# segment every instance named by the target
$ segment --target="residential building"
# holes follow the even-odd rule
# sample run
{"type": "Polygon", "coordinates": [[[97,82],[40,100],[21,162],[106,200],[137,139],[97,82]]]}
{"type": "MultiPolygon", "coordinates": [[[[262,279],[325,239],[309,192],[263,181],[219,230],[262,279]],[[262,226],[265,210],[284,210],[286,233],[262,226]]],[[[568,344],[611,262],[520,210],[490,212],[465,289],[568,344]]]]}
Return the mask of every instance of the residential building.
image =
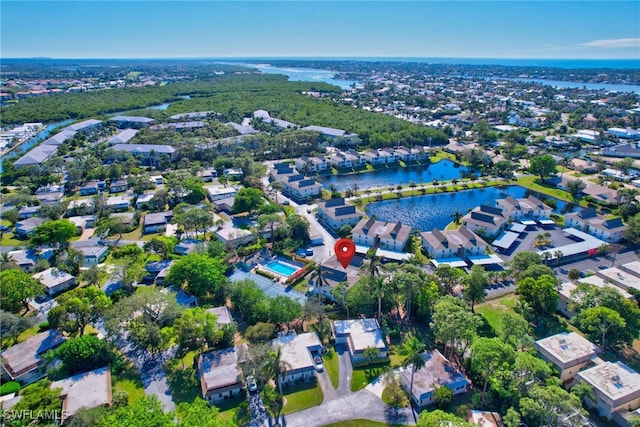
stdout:
{"type": "Polygon", "coordinates": [[[388,350],[378,323],[376,319],[370,318],[365,319],[357,319],[334,321],[332,325],[333,334],[337,344],[347,344],[352,362],[361,364],[369,362],[368,358],[364,356],[364,351],[371,347],[378,349],[378,354],[374,361],[386,360],[388,357],[388,350]]]}
{"type": "Polygon", "coordinates": [[[139,195],[136,197],[136,201],[135,204],[136,210],[146,210],[146,209],[149,205],[149,204],[153,199],[155,195],[155,192],[151,192],[153,193],[148,193],[139,195]]]}
{"type": "Polygon", "coordinates": [[[207,195],[208,199],[212,202],[223,199],[231,197],[235,197],[237,194],[237,190],[231,186],[227,187],[223,186],[212,186],[210,187],[206,187],[207,195]]]}
{"type": "Polygon", "coordinates": [[[231,226],[218,229],[215,233],[219,240],[230,248],[235,248],[253,243],[256,241],[256,236],[252,232],[248,230],[231,226]]]}
{"type": "Polygon", "coordinates": [[[239,365],[243,358],[246,351],[247,345],[243,345],[216,351],[206,352],[200,355],[197,361],[202,397],[211,404],[220,403],[226,399],[238,396],[243,388],[243,381],[242,372],[239,365]]]}
{"type": "Polygon", "coordinates": [[[346,203],[344,198],[335,198],[317,204],[318,209],[317,214],[318,219],[326,224],[331,228],[336,230],[345,225],[354,226],[363,218],[363,214],[357,211],[355,206],[346,203]]]}
{"type": "Polygon", "coordinates": [[[76,285],[77,282],[76,277],[66,272],[60,270],[54,267],[52,267],[33,275],[32,277],[40,281],[44,285],[46,293],[50,296],[55,295],[76,285]]]}
{"type": "Polygon", "coordinates": [[[145,268],[146,273],[142,280],[146,283],[152,283],[163,284],[165,278],[168,273],[170,268],[173,263],[173,260],[161,260],[159,261],[151,261],[146,263],[144,268],[145,268]]]}
{"type": "Polygon", "coordinates": [[[128,210],[130,207],[130,198],[126,196],[113,196],[105,199],[105,208],[109,209],[113,212],[124,211],[128,210]]]}
{"type": "Polygon", "coordinates": [[[634,261],[633,262],[621,265],[596,271],[596,276],[601,278],[607,282],[626,292],[640,291],[640,270],[635,269],[639,267],[640,262],[634,261]]]}
{"type": "Polygon", "coordinates": [[[322,354],[322,345],[316,333],[312,333],[294,334],[287,334],[272,340],[272,346],[281,350],[281,361],[287,364],[288,368],[284,376],[281,380],[281,384],[291,384],[295,382],[311,380],[315,378],[315,365],[313,360],[314,356],[322,354]]]}
{"type": "Polygon", "coordinates": [[[111,145],[116,144],[124,144],[129,143],[130,140],[134,138],[138,131],[137,129],[126,129],[113,136],[108,139],[107,144],[111,145]]]}
{"type": "Polygon", "coordinates": [[[66,339],[62,334],[52,328],[51,330],[39,333],[32,337],[3,351],[0,355],[2,363],[2,375],[3,379],[16,381],[20,383],[24,386],[30,384],[43,377],[46,372],[42,369],[44,362],[41,356],[49,350],[53,350],[63,343],[66,339]]]}
{"type": "Polygon", "coordinates": [[[464,215],[462,219],[462,225],[474,232],[482,236],[495,237],[507,223],[507,219],[503,210],[499,208],[486,205],[476,206],[471,212],[464,215]]]}
{"type": "Polygon", "coordinates": [[[302,128],[302,130],[306,130],[319,132],[325,136],[332,138],[351,138],[357,136],[357,134],[350,133],[344,130],[326,127],[320,126],[311,125],[302,128]]]}
{"type": "Polygon", "coordinates": [[[110,183],[109,188],[110,193],[118,193],[126,191],[128,186],[127,181],[123,179],[117,179],[119,180],[115,180],[110,183]]]}
{"type": "Polygon", "coordinates": [[[621,218],[608,218],[602,215],[598,215],[595,209],[591,208],[587,208],[575,213],[570,213],[565,215],[565,224],[569,227],[573,227],[583,231],[609,243],[614,243],[623,239],[626,235],[628,229],[627,225],[623,224],[621,218]]]}
{"type": "Polygon", "coordinates": [[[37,251],[33,249],[9,251],[7,254],[8,258],[20,267],[20,269],[26,272],[32,272],[36,264],[40,259],[49,260],[53,257],[53,250],[49,248],[37,251]]]}
{"type": "Polygon", "coordinates": [[[97,194],[100,190],[100,184],[105,184],[104,181],[89,181],[81,186],[79,190],[80,197],[81,196],[93,195],[97,194]]]}
{"type": "Polygon", "coordinates": [[[195,251],[198,245],[204,246],[204,242],[201,240],[191,239],[187,239],[183,241],[176,244],[174,248],[174,252],[179,255],[186,255],[195,251]]]}
{"type": "Polygon", "coordinates": [[[90,132],[103,123],[102,121],[94,119],[90,119],[75,123],[66,127],[62,129],[62,131],[85,132],[90,132]]]}
{"type": "Polygon", "coordinates": [[[34,148],[29,151],[12,164],[17,169],[27,167],[40,165],[50,158],[57,150],[58,146],[49,144],[41,144],[34,148]]]}
{"type": "Polygon", "coordinates": [[[65,379],[52,382],[50,386],[51,389],[61,389],[60,396],[62,403],[62,412],[65,418],[60,421],[62,425],[82,409],[89,409],[100,406],[107,406],[111,405],[112,399],[112,383],[110,367],[106,366],[92,371],[81,373],[65,379]]]}
{"type": "Polygon", "coordinates": [[[412,228],[399,222],[395,223],[388,223],[377,221],[374,216],[368,219],[363,219],[352,229],[352,239],[356,245],[368,247],[376,247],[393,251],[400,252],[404,250],[410,238],[412,228]]]}
{"type": "Polygon", "coordinates": [[[164,231],[166,227],[171,221],[173,217],[173,213],[171,210],[166,212],[149,213],[144,216],[143,223],[143,234],[156,233],[164,231]]]}
{"type": "Polygon", "coordinates": [[[618,128],[610,128],[606,131],[611,135],[623,139],[640,140],[640,130],[631,129],[627,128],[628,129],[618,128]]]}
{"type": "Polygon", "coordinates": [[[15,236],[22,238],[26,238],[32,235],[35,229],[47,221],[43,218],[37,217],[32,217],[21,221],[18,221],[15,225],[15,236]]]}
{"type": "Polygon", "coordinates": [[[640,148],[637,143],[633,142],[618,145],[610,147],[606,147],[601,150],[601,155],[611,157],[623,157],[640,158],[640,148]]]}
{"type": "Polygon", "coordinates": [[[67,206],[66,213],[67,216],[71,216],[91,214],[95,213],[95,203],[93,199],[79,199],[75,200],[71,200],[67,206]]]}
{"type": "Polygon", "coordinates": [[[94,265],[101,263],[105,260],[109,250],[109,246],[98,246],[96,245],[86,246],[75,246],[74,248],[82,253],[83,257],[83,266],[86,267],[94,265]]]}
{"type": "Polygon", "coordinates": [[[592,388],[595,400],[588,397],[584,399],[588,406],[596,409],[601,416],[611,420],[614,416],[616,412],[627,412],[640,408],[640,374],[622,362],[603,362],[580,372],[576,376],[577,381],[589,384],[592,388]]]}
{"type": "Polygon", "coordinates": [[[500,414],[496,412],[483,411],[475,410],[467,410],[467,421],[474,426],[481,427],[503,427],[502,419],[500,414]]]}
{"type": "Polygon", "coordinates": [[[297,170],[304,174],[307,173],[316,173],[326,171],[328,168],[327,160],[323,157],[314,157],[302,156],[302,157],[295,159],[295,166],[297,170]]]}
{"type": "Polygon", "coordinates": [[[425,407],[435,402],[435,392],[438,387],[445,386],[451,390],[454,396],[464,393],[470,383],[458,369],[452,366],[450,362],[436,349],[421,354],[425,362],[424,366],[413,373],[413,387],[410,393],[410,389],[413,365],[407,367],[400,370],[400,377],[402,385],[409,394],[413,402],[420,408],[425,407]]]}
{"type": "Polygon", "coordinates": [[[506,198],[496,200],[496,207],[497,207],[503,210],[503,215],[505,215],[513,220],[524,219],[528,218],[547,219],[551,216],[552,209],[534,196],[530,196],[526,198],[520,198],[516,199],[510,196],[506,198]]]}
{"type": "Polygon", "coordinates": [[[114,116],[109,119],[109,121],[114,122],[119,126],[124,127],[147,127],[156,120],[147,117],[131,116],[114,116]]]}
{"type": "Polygon", "coordinates": [[[560,374],[560,379],[564,382],[572,380],[579,371],[592,364],[599,351],[598,347],[585,338],[575,332],[565,332],[541,339],[535,342],[534,346],[540,355],[542,359],[553,364],[560,374]]]}
{"type": "Polygon", "coordinates": [[[207,308],[207,312],[212,314],[216,316],[216,324],[220,326],[223,325],[233,324],[233,319],[230,311],[227,306],[221,306],[208,309],[207,308]]]}
{"type": "Polygon", "coordinates": [[[117,144],[110,147],[117,152],[126,152],[131,154],[144,164],[155,164],[161,155],[167,155],[172,161],[174,158],[175,149],[173,147],[166,145],[140,144],[117,144]]]}
{"type": "Polygon", "coordinates": [[[462,259],[468,256],[483,255],[487,250],[488,244],[475,233],[463,225],[459,230],[449,230],[441,231],[435,228],[430,232],[425,232],[421,233],[422,241],[422,245],[429,257],[437,259],[457,257],[462,259]]]}
{"type": "Polygon", "coordinates": [[[26,206],[19,209],[18,214],[18,219],[21,220],[34,217],[37,216],[37,215],[40,210],[40,206],[39,205],[37,206],[26,206]]]}
{"type": "Polygon", "coordinates": [[[584,160],[575,158],[571,160],[573,167],[576,171],[588,174],[597,173],[599,169],[597,164],[589,160],[584,160]]]}

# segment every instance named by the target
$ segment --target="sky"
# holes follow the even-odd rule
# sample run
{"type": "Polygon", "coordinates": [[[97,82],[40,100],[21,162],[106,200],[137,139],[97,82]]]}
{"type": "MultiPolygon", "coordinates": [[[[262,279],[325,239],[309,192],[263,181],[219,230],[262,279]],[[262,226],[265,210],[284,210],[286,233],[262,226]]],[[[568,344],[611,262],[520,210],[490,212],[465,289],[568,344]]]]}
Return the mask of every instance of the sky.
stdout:
{"type": "Polygon", "coordinates": [[[640,59],[640,1],[494,1],[341,1],[103,1],[99,0],[59,1],[1,0],[0,5],[0,57],[109,58],[154,58],[187,57],[236,58],[255,57],[414,57],[481,58],[640,59]]]}

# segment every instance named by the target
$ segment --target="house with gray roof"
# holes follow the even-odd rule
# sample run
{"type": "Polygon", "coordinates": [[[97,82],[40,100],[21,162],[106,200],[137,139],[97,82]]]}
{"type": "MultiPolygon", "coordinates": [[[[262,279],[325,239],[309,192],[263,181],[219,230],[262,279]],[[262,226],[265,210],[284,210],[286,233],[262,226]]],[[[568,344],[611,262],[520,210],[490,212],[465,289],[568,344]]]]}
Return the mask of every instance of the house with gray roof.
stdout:
{"type": "Polygon", "coordinates": [[[65,418],[60,421],[62,425],[82,409],[88,409],[100,406],[107,406],[111,405],[112,399],[112,383],[110,367],[106,366],[92,371],[81,373],[65,379],[57,381],[51,383],[50,389],[61,389],[60,396],[62,403],[62,412],[65,418]]]}
{"type": "Polygon", "coordinates": [[[339,229],[345,225],[354,226],[363,218],[363,214],[361,212],[357,211],[355,206],[346,203],[344,198],[335,198],[317,204],[318,208],[317,215],[318,219],[334,229],[339,229]]]}
{"type": "Polygon", "coordinates": [[[526,198],[519,198],[517,199],[511,196],[505,198],[496,200],[496,207],[497,207],[503,210],[504,214],[514,220],[531,218],[542,219],[548,219],[553,209],[532,195],[526,198]]]}
{"type": "Polygon", "coordinates": [[[565,214],[565,222],[568,227],[573,227],[583,231],[609,243],[615,243],[625,238],[629,227],[622,223],[621,217],[609,218],[598,214],[594,208],[587,208],[574,213],[565,214]]]}
{"type": "Polygon", "coordinates": [[[76,277],[55,267],[53,267],[35,274],[32,277],[40,282],[44,285],[46,293],[50,296],[55,295],[77,284],[76,277]]]}
{"type": "Polygon", "coordinates": [[[105,246],[93,245],[87,246],[81,245],[83,246],[75,246],[74,248],[82,253],[83,257],[83,266],[85,267],[95,265],[101,263],[105,260],[107,255],[109,251],[109,247],[105,246]]]}
{"type": "Polygon", "coordinates": [[[124,127],[135,127],[137,128],[149,126],[150,124],[155,122],[155,119],[150,118],[146,117],[136,116],[124,116],[120,115],[109,118],[109,121],[116,123],[117,126],[124,127]]]}
{"type": "Polygon", "coordinates": [[[575,332],[565,332],[541,339],[535,342],[534,346],[540,355],[542,359],[553,364],[560,374],[560,378],[563,382],[572,380],[579,371],[592,364],[600,351],[598,347],[585,338],[575,332]]]}
{"type": "Polygon", "coordinates": [[[75,131],[62,131],[49,138],[42,142],[42,144],[49,145],[56,145],[56,146],[60,145],[73,137],[76,133],[75,131]]]}
{"type": "Polygon", "coordinates": [[[36,264],[40,259],[49,260],[53,257],[53,249],[49,248],[38,250],[33,249],[9,251],[8,254],[9,259],[19,266],[22,271],[29,272],[33,271],[36,264]]]}
{"type": "Polygon", "coordinates": [[[20,168],[33,166],[42,164],[52,156],[57,151],[58,145],[42,144],[34,148],[29,151],[13,163],[14,167],[18,169],[20,168]]]}
{"type": "MultiPolygon", "coordinates": [[[[420,409],[436,402],[435,396],[435,392],[438,387],[443,386],[449,388],[454,396],[464,393],[471,382],[456,368],[436,349],[420,354],[426,363],[423,367],[413,373],[413,386],[410,398],[420,409]]],[[[400,377],[403,388],[409,393],[411,382],[413,366],[410,365],[400,370],[400,377]]]]}
{"type": "Polygon", "coordinates": [[[24,238],[31,236],[36,228],[46,222],[46,219],[38,217],[33,217],[20,221],[15,224],[15,235],[24,238]]]}
{"type": "Polygon", "coordinates": [[[337,344],[346,344],[349,350],[350,356],[353,363],[364,363],[369,362],[364,355],[365,350],[369,348],[377,348],[378,354],[374,360],[386,360],[388,357],[388,350],[379,325],[376,319],[372,318],[357,319],[334,321],[332,325],[333,334],[337,344]]]}
{"type": "Polygon", "coordinates": [[[482,205],[476,207],[468,213],[464,215],[461,221],[463,226],[478,234],[494,238],[507,223],[507,218],[503,210],[499,208],[486,205],[482,205]]]}
{"type": "Polygon", "coordinates": [[[367,247],[376,247],[392,251],[400,252],[404,250],[409,240],[412,228],[399,222],[396,223],[377,221],[374,216],[368,219],[363,219],[352,229],[352,239],[356,245],[367,247]]]}
{"type": "Polygon", "coordinates": [[[311,125],[302,128],[302,130],[315,131],[320,133],[327,137],[336,138],[348,138],[357,136],[357,134],[350,133],[345,130],[327,127],[321,126],[311,125]]]}
{"type": "Polygon", "coordinates": [[[28,385],[43,377],[46,373],[41,369],[44,363],[42,355],[48,351],[56,348],[63,343],[66,339],[62,334],[54,329],[39,333],[27,340],[6,349],[0,355],[2,366],[2,377],[7,380],[11,380],[19,382],[23,385],[28,385]]]}
{"type": "Polygon", "coordinates": [[[124,130],[113,136],[108,139],[107,144],[125,144],[129,142],[133,138],[134,138],[138,131],[137,129],[133,129],[129,128],[124,130]]]}
{"type": "Polygon", "coordinates": [[[143,220],[143,234],[155,233],[160,232],[165,230],[168,223],[170,223],[173,217],[173,211],[170,210],[166,212],[150,213],[146,214],[143,220]]]}
{"type": "Polygon", "coordinates": [[[217,351],[206,352],[200,355],[197,362],[202,397],[211,404],[215,404],[239,395],[244,385],[242,372],[239,365],[244,359],[247,348],[246,343],[242,345],[217,351]]]}
{"type": "Polygon", "coordinates": [[[435,228],[430,232],[425,232],[421,233],[423,247],[430,258],[440,259],[457,257],[460,258],[465,258],[469,256],[481,255],[486,252],[488,245],[481,237],[463,225],[459,230],[449,230],[441,231],[435,228]]]}
{"type": "Polygon", "coordinates": [[[298,334],[292,333],[283,335],[271,341],[273,348],[280,348],[281,352],[281,361],[285,362],[289,367],[282,380],[282,384],[292,384],[299,381],[307,381],[315,378],[315,366],[313,358],[322,353],[322,345],[316,333],[308,333],[298,334]]]}
{"type": "Polygon", "coordinates": [[[103,122],[99,120],[93,119],[90,119],[75,123],[66,127],[61,130],[63,131],[87,132],[103,124],[103,122]]]}
{"type": "Polygon", "coordinates": [[[117,152],[126,152],[131,154],[139,160],[144,162],[157,161],[157,158],[161,155],[168,155],[172,161],[174,157],[175,149],[168,145],[144,144],[117,144],[110,147],[117,152]]]}

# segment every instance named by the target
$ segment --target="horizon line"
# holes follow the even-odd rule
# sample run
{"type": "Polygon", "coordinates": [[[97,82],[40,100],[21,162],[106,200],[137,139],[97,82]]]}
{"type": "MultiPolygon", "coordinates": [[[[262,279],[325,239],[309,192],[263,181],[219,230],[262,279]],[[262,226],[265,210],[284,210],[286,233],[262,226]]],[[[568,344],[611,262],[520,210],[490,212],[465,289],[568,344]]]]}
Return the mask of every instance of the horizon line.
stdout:
{"type": "Polygon", "coordinates": [[[147,60],[154,59],[158,60],[181,59],[190,59],[194,60],[211,59],[287,59],[333,59],[338,60],[361,59],[471,59],[476,60],[480,59],[495,60],[520,60],[573,61],[638,61],[640,64],[640,58],[636,57],[602,58],[595,58],[591,57],[575,58],[505,57],[463,56],[400,56],[389,56],[385,55],[373,56],[356,55],[346,56],[318,55],[317,56],[275,56],[185,56],[131,57],[63,57],[41,56],[7,57],[3,58],[4,61],[18,59],[76,60],[147,60]]]}

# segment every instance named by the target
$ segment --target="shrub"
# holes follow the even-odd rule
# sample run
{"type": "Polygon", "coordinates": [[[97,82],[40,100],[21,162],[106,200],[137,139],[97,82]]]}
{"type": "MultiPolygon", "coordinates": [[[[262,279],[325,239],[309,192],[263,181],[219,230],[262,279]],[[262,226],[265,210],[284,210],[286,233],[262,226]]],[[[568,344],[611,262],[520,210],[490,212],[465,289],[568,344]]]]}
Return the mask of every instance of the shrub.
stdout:
{"type": "Polygon", "coordinates": [[[20,389],[20,384],[14,381],[10,381],[5,383],[0,386],[0,396],[1,396],[12,393],[17,393],[20,389]]]}
{"type": "Polygon", "coordinates": [[[271,340],[275,335],[276,329],[275,325],[269,323],[259,322],[254,325],[249,327],[248,327],[245,333],[245,337],[252,342],[265,342],[271,340]]]}
{"type": "Polygon", "coordinates": [[[40,323],[38,326],[38,332],[42,332],[50,329],[50,326],[48,321],[47,321],[40,323]]]}

